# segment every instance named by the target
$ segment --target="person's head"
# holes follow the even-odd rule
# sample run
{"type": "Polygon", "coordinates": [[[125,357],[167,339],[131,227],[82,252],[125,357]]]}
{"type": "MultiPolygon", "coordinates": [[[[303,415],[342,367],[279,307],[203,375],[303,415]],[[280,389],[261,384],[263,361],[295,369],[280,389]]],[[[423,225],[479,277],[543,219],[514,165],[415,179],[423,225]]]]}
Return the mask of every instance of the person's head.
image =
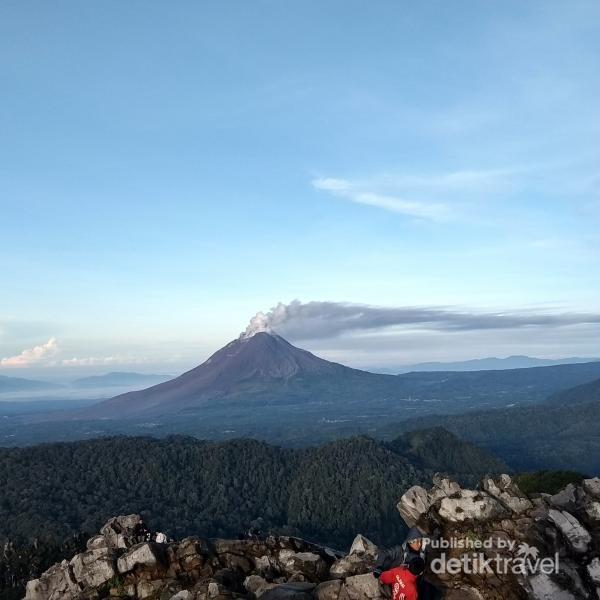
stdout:
{"type": "Polygon", "coordinates": [[[420,557],[416,557],[410,561],[408,565],[408,569],[413,575],[418,576],[422,574],[425,568],[425,564],[424,560],[420,557]]]}
{"type": "Polygon", "coordinates": [[[416,552],[420,552],[422,548],[423,542],[422,543],[422,538],[415,538],[417,539],[409,540],[408,543],[409,547],[414,551],[416,552]]]}

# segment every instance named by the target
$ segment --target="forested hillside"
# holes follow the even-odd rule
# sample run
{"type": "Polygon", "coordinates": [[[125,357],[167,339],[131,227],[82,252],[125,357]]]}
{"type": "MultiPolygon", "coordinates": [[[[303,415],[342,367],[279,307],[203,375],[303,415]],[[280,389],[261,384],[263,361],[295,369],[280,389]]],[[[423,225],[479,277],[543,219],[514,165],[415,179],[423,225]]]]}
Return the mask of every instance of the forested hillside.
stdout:
{"type": "Polygon", "coordinates": [[[0,586],[32,576],[63,556],[71,555],[82,535],[91,535],[112,515],[140,513],[153,529],[165,531],[176,539],[192,534],[208,537],[235,537],[253,527],[264,531],[296,535],[341,548],[347,546],[359,531],[381,544],[394,544],[403,537],[404,524],[394,506],[406,488],[427,480],[429,469],[438,470],[473,477],[505,470],[505,464],[442,430],[412,433],[389,444],[364,437],[346,439],[313,448],[290,450],[251,440],[211,443],[180,435],[160,440],[152,438],[114,438],[0,450],[0,543],[7,544],[0,570],[0,586]]]}

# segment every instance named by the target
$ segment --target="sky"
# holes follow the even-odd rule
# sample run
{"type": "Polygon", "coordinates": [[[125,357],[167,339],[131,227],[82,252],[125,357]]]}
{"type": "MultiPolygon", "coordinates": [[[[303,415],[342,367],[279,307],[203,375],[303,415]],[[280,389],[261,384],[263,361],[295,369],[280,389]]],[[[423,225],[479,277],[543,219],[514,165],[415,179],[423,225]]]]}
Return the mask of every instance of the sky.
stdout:
{"type": "Polygon", "coordinates": [[[40,2],[4,0],[0,12],[0,374],[50,374],[127,369],[175,373],[195,365],[245,329],[253,315],[278,307],[310,306],[312,322],[303,330],[302,311],[290,311],[289,339],[328,358],[356,366],[392,366],[427,361],[527,354],[546,357],[600,355],[600,225],[600,4],[594,1],[406,2],[311,1],[295,2],[40,2]],[[342,325],[326,326],[334,307],[342,325]]]}

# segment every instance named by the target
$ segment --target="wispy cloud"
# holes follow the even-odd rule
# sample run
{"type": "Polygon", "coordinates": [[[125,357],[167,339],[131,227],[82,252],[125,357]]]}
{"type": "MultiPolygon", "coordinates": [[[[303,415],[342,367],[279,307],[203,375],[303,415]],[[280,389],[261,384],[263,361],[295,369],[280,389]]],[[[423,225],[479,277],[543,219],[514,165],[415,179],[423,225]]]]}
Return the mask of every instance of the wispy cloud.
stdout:
{"type": "Polygon", "coordinates": [[[60,366],[99,366],[144,364],[151,361],[145,358],[136,357],[124,355],[114,355],[116,356],[98,357],[75,357],[68,359],[64,359],[60,361],[60,366]]]}
{"type": "Polygon", "coordinates": [[[448,217],[448,207],[440,203],[431,203],[409,200],[398,196],[362,190],[355,184],[344,179],[326,178],[319,178],[312,181],[312,185],[317,189],[328,192],[336,196],[355,203],[367,205],[402,214],[423,219],[434,220],[442,220],[448,217]]]}
{"type": "Polygon", "coordinates": [[[46,343],[32,348],[23,350],[20,354],[13,356],[0,359],[0,366],[5,367],[16,368],[45,365],[54,361],[54,358],[60,351],[56,338],[50,338],[46,343]]]}

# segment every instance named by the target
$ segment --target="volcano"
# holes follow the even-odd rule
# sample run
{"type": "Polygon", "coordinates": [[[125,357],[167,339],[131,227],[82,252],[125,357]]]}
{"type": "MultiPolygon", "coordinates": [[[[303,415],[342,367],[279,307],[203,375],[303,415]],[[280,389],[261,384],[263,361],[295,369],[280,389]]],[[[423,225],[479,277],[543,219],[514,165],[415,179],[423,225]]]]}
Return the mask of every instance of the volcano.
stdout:
{"type": "MultiPolygon", "coordinates": [[[[286,419],[308,418],[343,420],[395,414],[403,417],[446,412],[458,412],[482,408],[505,407],[507,403],[528,403],[544,401],[550,394],[600,378],[600,362],[498,371],[408,373],[397,376],[366,372],[325,360],[293,345],[277,334],[270,332],[259,332],[252,335],[242,335],[219,350],[199,366],[173,379],[145,389],[122,394],[69,414],[69,419],[91,420],[104,419],[152,419],[152,422],[174,419],[212,419],[217,422],[226,421],[233,414],[243,414],[246,421],[261,422],[287,407],[286,419]]],[[[49,419],[55,420],[67,416],[56,411],[49,419]]]]}
{"type": "Polygon", "coordinates": [[[350,368],[318,357],[307,351],[294,346],[279,335],[263,332],[249,336],[243,336],[230,342],[197,367],[171,380],[142,390],[125,393],[101,402],[78,413],[79,418],[114,418],[148,416],[160,416],[194,412],[197,408],[211,406],[294,403],[300,401],[317,387],[330,386],[341,381],[348,382],[358,379],[376,379],[381,376],[350,368]]]}

